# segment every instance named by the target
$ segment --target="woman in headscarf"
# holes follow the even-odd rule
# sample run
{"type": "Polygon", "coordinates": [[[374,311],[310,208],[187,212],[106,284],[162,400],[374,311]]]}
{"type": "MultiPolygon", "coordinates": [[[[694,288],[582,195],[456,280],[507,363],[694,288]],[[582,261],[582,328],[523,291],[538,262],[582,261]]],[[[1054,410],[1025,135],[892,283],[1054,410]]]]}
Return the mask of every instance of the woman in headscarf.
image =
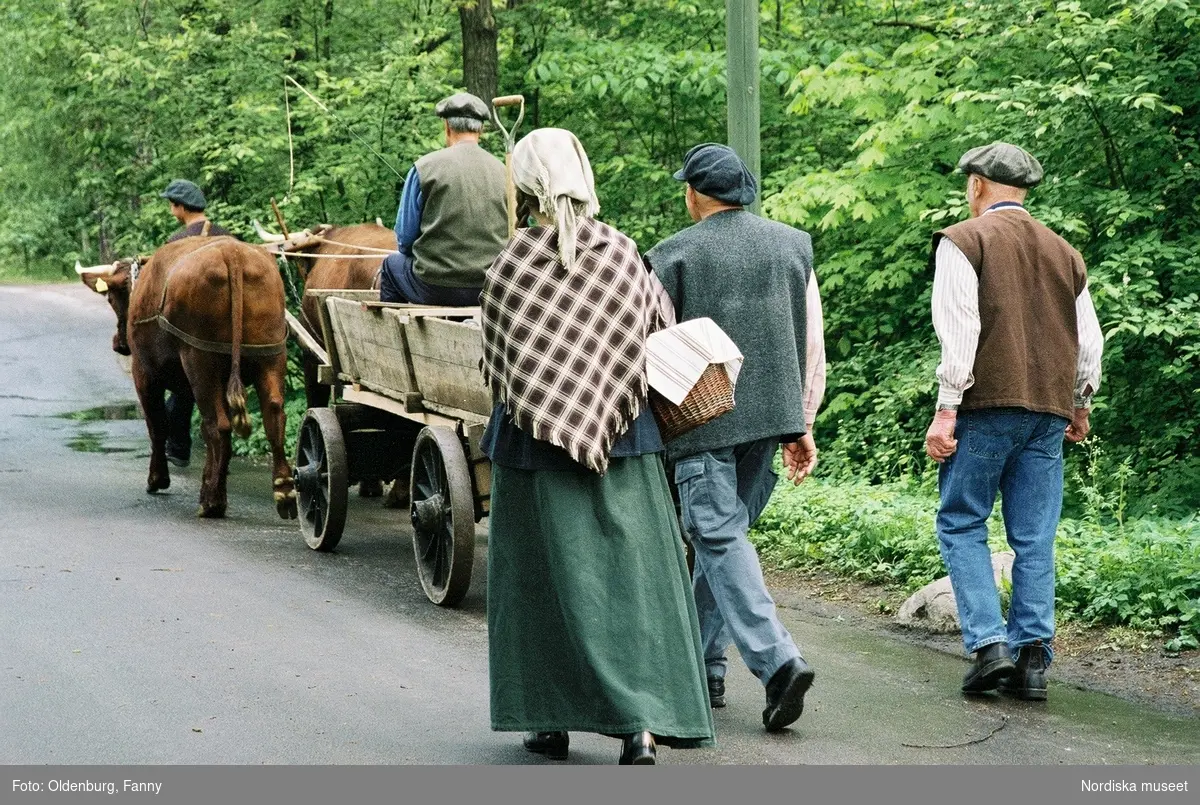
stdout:
{"type": "Polygon", "coordinates": [[[662,463],[663,444],[647,401],[645,342],[649,334],[671,323],[674,315],[657,279],[646,269],[632,240],[594,218],[599,208],[589,161],[576,136],[563,129],[538,129],[520,141],[513,152],[513,177],[522,206],[530,210],[538,225],[518,230],[487,273],[482,296],[485,377],[497,402],[482,443],[493,464],[488,573],[489,658],[492,729],[526,732],[526,750],[565,760],[571,730],[622,738],[621,764],[654,764],[656,744],[680,747],[712,745],[713,733],[697,619],[680,533],[662,463]]]}

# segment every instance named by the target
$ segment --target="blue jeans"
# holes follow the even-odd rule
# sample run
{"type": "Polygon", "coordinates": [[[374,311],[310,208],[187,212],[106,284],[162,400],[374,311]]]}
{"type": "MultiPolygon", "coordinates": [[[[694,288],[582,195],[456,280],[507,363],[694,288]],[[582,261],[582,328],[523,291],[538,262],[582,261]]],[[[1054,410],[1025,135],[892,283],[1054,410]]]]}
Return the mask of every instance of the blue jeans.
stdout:
{"type": "Polygon", "coordinates": [[[1054,567],[1054,540],[1061,512],[1063,491],[1063,441],[1067,420],[1060,416],[1013,407],[959,412],[954,434],[958,442],[956,453],[942,464],[939,473],[940,505],[936,525],[941,553],[948,569],[962,627],[964,646],[969,654],[996,642],[1006,642],[1014,656],[1019,648],[1042,640],[1048,664],[1052,657],[1050,642],[1054,635],[1055,574],[1054,567]],[[987,526],[998,492],[1002,495],[1002,509],[1008,542],[1015,555],[1012,570],[1012,593],[1007,626],[1003,620],[991,562],[987,526]]]}
{"type": "Polygon", "coordinates": [[[708,678],[724,678],[727,668],[726,648],[735,643],[746,665],[765,684],[782,665],[801,655],[792,638],[777,616],[775,604],[765,585],[757,553],[747,537],[748,528],[762,512],[777,480],[771,465],[780,440],[771,438],[692,456],[677,461],[674,474],[680,497],[683,525],[695,551],[693,586],[708,678]]]}
{"type": "Polygon", "coordinates": [[[380,284],[380,299],[384,302],[447,306],[477,306],[482,288],[451,288],[430,284],[421,279],[414,271],[413,257],[402,252],[394,252],[385,257],[381,267],[380,284]]]}

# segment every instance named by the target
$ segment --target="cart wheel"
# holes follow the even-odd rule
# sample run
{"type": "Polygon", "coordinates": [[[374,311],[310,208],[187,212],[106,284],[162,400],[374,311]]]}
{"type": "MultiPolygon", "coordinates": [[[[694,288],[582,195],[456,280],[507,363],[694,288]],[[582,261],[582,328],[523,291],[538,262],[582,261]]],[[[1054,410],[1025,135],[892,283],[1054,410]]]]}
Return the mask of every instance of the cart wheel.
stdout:
{"type": "Polygon", "coordinates": [[[427,596],[433,603],[448,607],[456,606],[465,595],[470,583],[475,549],[472,484],[462,444],[454,432],[445,427],[429,426],[420,431],[414,447],[410,490],[415,554],[421,583],[427,596]]]}
{"type": "Polygon", "coordinates": [[[314,550],[329,551],[334,549],[342,536],[347,510],[347,461],[342,432],[334,411],[328,408],[314,408],[307,411],[301,425],[297,450],[296,486],[299,500],[299,520],[302,532],[308,546],[314,550]]]}

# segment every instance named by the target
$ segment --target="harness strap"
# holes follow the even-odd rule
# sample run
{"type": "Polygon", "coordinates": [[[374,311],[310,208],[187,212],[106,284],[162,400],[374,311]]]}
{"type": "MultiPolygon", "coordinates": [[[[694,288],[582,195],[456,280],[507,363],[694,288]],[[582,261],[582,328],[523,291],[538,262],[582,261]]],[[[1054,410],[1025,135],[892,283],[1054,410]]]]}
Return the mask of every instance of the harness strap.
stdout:
{"type": "MultiPolygon", "coordinates": [[[[159,314],[155,317],[137,322],[139,324],[151,321],[157,322],[160,327],[191,346],[202,351],[213,353],[232,355],[232,344],[228,342],[217,342],[200,339],[185,332],[169,322],[163,315],[159,314]]],[[[286,350],[286,339],[278,343],[258,345],[240,344],[240,354],[252,357],[259,357],[275,355],[286,350]]]]}
{"type": "Polygon", "coordinates": [[[308,258],[316,260],[325,259],[375,260],[379,260],[385,258],[387,254],[339,254],[313,253],[290,251],[281,251],[276,253],[288,257],[293,257],[308,258]]]}

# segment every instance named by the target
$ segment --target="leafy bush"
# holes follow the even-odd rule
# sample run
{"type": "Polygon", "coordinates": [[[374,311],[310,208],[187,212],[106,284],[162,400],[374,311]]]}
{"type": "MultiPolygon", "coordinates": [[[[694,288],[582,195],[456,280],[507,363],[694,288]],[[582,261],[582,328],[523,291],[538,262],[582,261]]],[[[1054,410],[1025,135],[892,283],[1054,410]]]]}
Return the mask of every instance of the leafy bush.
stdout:
{"type": "Polygon", "coordinates": [[[1193,518],[1184,521],[1140,520],[1114,532],[1083,521],[1064,521],[1060,526],[1057,545],[1057,601],[1060,616],[1109,625],[1125,624],[1154,631],[1179,632],[1171,644],[1174,648],[1200,648],[1200,523],[1193,518]]]}

